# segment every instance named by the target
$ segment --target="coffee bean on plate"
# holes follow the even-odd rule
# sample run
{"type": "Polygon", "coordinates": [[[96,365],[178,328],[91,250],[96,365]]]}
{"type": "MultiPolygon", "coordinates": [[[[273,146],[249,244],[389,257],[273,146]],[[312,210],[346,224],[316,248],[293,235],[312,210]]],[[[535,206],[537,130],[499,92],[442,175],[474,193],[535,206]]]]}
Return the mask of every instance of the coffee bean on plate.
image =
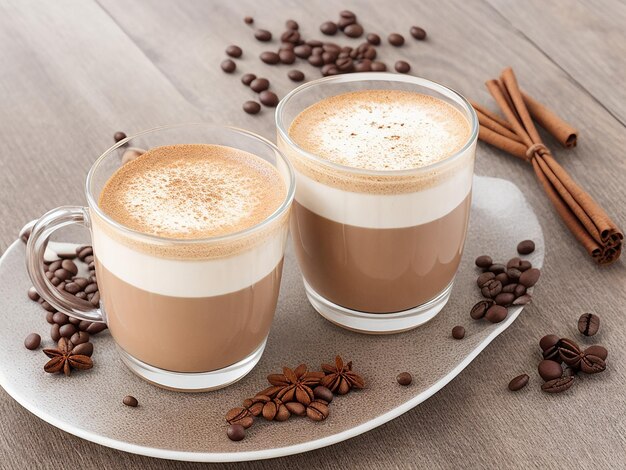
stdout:
{"type": "Polygon", "coordinates": [[[226,51],[225,51],[227,55],[234,58],[238,58],[242,56],[242,50],[239,46],[235,45],[229,45],[226,49],[226,51]]]}
{"type": "Polygon", "coordinates": [[[268,90],[264,90],[259,94],[259,98],[262,104],[269,107],[276,107],[279,102],[279,100],[278,96],[274,93],[268,90]]]}
{"type": "Polygon", "coordinates": [[[227,437],[232,441],[242,441],[245,437],[245,428],[240,424],[230,424],[227,429],[227,437]]]}
{"type": "Polygon", "coordinates": [[[250,100],[243,103],[243,109],[246,113],[251,114],[257,114],[261,109],[261,105],[255,101],[250,100]]]}
{"type": "Polygon", "coordinates": [[[508,385],[508,389],[511,391],[518,391],[523,388],[528,384],[529,380],[529,376],[526,374],[521,374],[510,381],[508,385]]]}
{"type": "Polygon", "coordinates": [[[128,395],[129,396],[125,396],[122,401],[124,405],[131,407],[137,407],[138,405],[138,401],[135,397],[128,395]]]}
{"type": "Polygon", "coordinates": [[[402,46],[405,42],[404,38],[401,34],[395,33],[391,33],[388,37],[388,42],[392,45],[396,47],[402,46]]]}
{"type": "Polygon", "coordinates": [[[563,375],[563,371],[560,363],[552,360],[548,360],[544,359],[539,363],[538,368],[538,372],[544,381],[548,381],[559,378],[563,375]]]}
{"type": "Polygon", "coordinates": [[[295,82],[299,82],[304,80],[305,79],[305,75],[302,71],[298,70],[289,70],[288,75],[289,79],[295,82]]]}
{"type": "Polygon", "coordinates": [[[396,376],[397,383],[403,386],[407,386],[411,384],[412,380],[412,375],[408,372],[403,372],[399,374],[396,376]]]}
{"type": "Polygon", "coordinates": [[[477,277],[477,284],[479,288],[480,288],[484,287],[487,283],[488,282],[494,279],[495,279],[496,275],[490,272],[486,272],[477,277]]]}
{"type": "Polygon", "coordinates": [[[525,271],[520,275],[519,280],[519,284],[521,284],[527,288],[531,287],[535,285],[539,278],[541,273],[539,269],[535,268],[532,268],[525,271]]]}
{"type": "Polygon", "coordinates": [[[470,312],[471,318],[477,320],[483,318],[490,307],[494,305],[494,301],[490,299],[480,301],[473,306],[470,312]]]}
{"type": "Polygon", "coordinates": [[[270,81],[264,78],[255,78],[250,84],[250,88],[254,91],[258,93],[268,89],[270,85],[270,81]]]}
{"type": "Polygon", "coordinates": [[[306,410],[308,418],[314,421],[322,421],[326,419],[329,414],[329,410],[328,405],[321,402],[316,400],[309,404],[306,410]]]}
{"type": "Polygon", "coordinates": [[[455,339],[459,340],[464,338],[465,334],[465,328],[462,326],[458,325],[452,328],[452,337],[455,339]]]}
{"type": "Polygon", "coordinates": [[[608,355],[608,351],[603,346],[597,345],[592,345],[585,349],[584,353],[586,354],[584,355],[593,355],[598,357],[604,360],[606,360],[608,355]]]}
{"type": "Polygon", "coordinates": [[[494,299],[496,304],[498,305],[505,306],[505,307],[511,305],[515,299],[515,298],[514,294],[510,293],[502,293],[501,291],[501,293],[497,295],[494,299]]]}
{"type": "Polygon", "coordinates": [[[250,85],[252,81],[256,79],[256,75],[251,73],[247,73],[242,76],[241,81],[244,85],[248,86],[250,85]]]}
{"type": "Polygon", "coordinates": [[[369,33],[366,37],[367,42],[372,45],[379,45],[381,42],[380,36],[374,33],[369,33]]]}
{"type": "Polygon", "coordinates": [[[516,268],[508,268],[506,272],[506,276],[507,275],[509,279],[517,281],[523,272],[516,268]]]}
{"type": "Polygon", "coordinates": [[[31,300],[36,301],[37,301],[41,298],[34,287],[30,287],[28,290],[28,296],[31,300]]]}
{"type": "Polygon", "coordinates": [[[76,355],[84,355],[90,357],[92,356],[93,352],[93,344],[90,342],[86,342],[81,344],[76,345],[73,349],[73,353],[76,355]]]}
{"type": "Polygon", "coordinates": [[[502,293],[514,293],[515,290],[517,286],[518,285],[514,283],[510,283],[504,286],[503,285],[502,293]]]}
{"type": "Polygon", "coordinates": [[[127,136],[124,132],[120,131],[116,132],[115,133],[113,137],[116,143],[127,138],[127,136]]]}
{"type": "Polygon", "coordinates": [[[516,297],[520,297],[524,295],[526,292],[526,287],[520,284],[517,284],[513,292],[514,293],[516,297]]]}
{"type": "Polygon", "coordinates": [[[544,392],[551,393],[560,393],[565,391],[569,389],[572,385],[574,380],[574,376],[567,376],[558,378],[544,383],[541,388],[544,392]]]}
{"type": "Polygon", "coordinates": [[[423,28],[415,26],[410,27],[410,33],[415,39],[419,40],[423,40],[426,38],[427,34],[425,30],[423,28]]]}
{"type": "Polygon", "coordinates": [[[255,31],[254,35],[256,39],[262,42],[267,42],[271,40],[272,39],[272,35],[270,31],[262,29],[258,29],[260,30],[255,31]]]}
{"type": "Polygon", "coordinates": [[[222,61],[220,65],[222,69],[225,73],[233,73],[236,69],[236,65],[234,61],[230,59],[224,59],[226,60],[222,61]]]}
{"type": "Polygon", "coordinates": [[[501,293],[502,287],[502,283],[495,279],[492,280],[485,283],[481,290],[482,295],[487,298],[493,298],[501,293]]]}
{"type": "Polygon", "coordinates": [[[487,311],[484,318],[493,323],[498,323],[502,321],[506,318],[507,314],[507,309],[500,305],[492,305],[487,311]]]}
{"type": "Polygon", "coordinates": [[[318,386],[313,389],[314,396],[315,398],[324,400],[329,403],[333,400],[334,396],[331,390],[326,387],[322,386],[318,386]]]}
{"type": "Polygon", "coordinates": [[[320,25],[320,30],[323,34],[331,36],[337,33],[338,28],[337,24],[331,21],[326,21],[320,25]]]}
{"type": "Polygon", "coordinates": [[[535,243],[531,240],[524,240],[517,245],[517,250],[519,254],[526,255],[532,253],[535,249],[535,243]]]}
{"type": "Polygon", "coordinates": [[[500,273],[495,276],[495,280],[499,281],[504,287],[510,283],[510,280],[507,274],[503,272],[504,273],[500,273]]]}
{"type": "Polygon", "coordinates": [[[75,345],[86,343],[89,341],[89,334],[84,331],[77,331],[71,336],[70,341],[75,345]]]}
{"type": "Polygon", "coordinates": [[[407,73],[410,71],[411,67],[409,63],[405,61],[401,60],[400,60],[396,62],[394,66],[395,70],[399,73],[407,73]]]}
{"type": "Polygon", "coordinates": [[[270,51],[264,51],[259,56],[261,60],[262,61],[267,64],[272,65],[277,64],[280,60],[280,56],[276,52],[270,51]]]}
{"type": "Polygon", "coordinates": [[[525,305],[531,302],[532,298],[533,297],[529,294],[525,294],[515,298],[515,300],[513,300],[512,305],[516,306],[525,305]]]}
{"type": "Polygon", "coordinates": [[[61,336],[69,339],[77,330],[75,326],[69,323],[66,324],[61,326],[60,327],[59,332],[61,336]]]}
{"type": "Polygon", "coordinates": [[[28,349],[30,350],[34,350],[36,349],[40,346],[41,342],[41,337],[39,334],[35,333],[31,333],[25,338],[24,342],[24,346],[28,349]]]}
{"type": "Polygon", "coordinates": [[[361,37],[364,31],[363,28],[360,24],[356,23],[355,23],[348,25],[344,28],[344,32],[348,37],[355,38],[361,37]]]}
{"type": "Polygon", "coordinates": [[[598,332],[600,325],[600,317],[592,313],[586,313],[581,315],[578,321],[578,329],[581,334],[585,336],[594,336],[598,332]]]}

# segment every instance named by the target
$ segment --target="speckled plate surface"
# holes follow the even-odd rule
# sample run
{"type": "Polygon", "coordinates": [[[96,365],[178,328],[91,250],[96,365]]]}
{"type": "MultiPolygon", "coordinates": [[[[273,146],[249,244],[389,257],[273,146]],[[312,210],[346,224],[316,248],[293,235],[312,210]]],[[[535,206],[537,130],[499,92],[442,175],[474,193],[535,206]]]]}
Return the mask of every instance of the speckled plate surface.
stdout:
{"type": "Polygon", "coordinates": [[[538,248],[529,258],[535,266],[542,266],[545,242],[538,221],[519,189],[512,183],[498,179],[476,176],[469,233],[464,256],[449,303],[435,319],[418,329],[400,334],[383,336],[362,335],[336,327],[318,315],[307,302],[299,271],[291,249],[287,251],[280,301],[265,353],[256,368],[243,380],[223,390],[198,394],[186,394],[159,389],[134,376],[120,361],[108,331],[95,337],[94,369],[69,377],[45,374],[42,369],[46,359],[41,350],[29,351],[22,346],[27,333],[38,332],[44,337],[43,347],[52,346],[42,308],[27,298],[26,291],[30,285],[25,268],[24,245],[17,240],[5,253],[0,262],[0,384],[20,404],[42,419],[68,432],[97,443],[129,452],[168,459],[215,462],[263,459],[303,452],[340,442],[379,426],[418,405],[449,383],[495,338],[512,324],[523,308],[510,309],[507,319],[498,325],[469,319],[468,310],[480,297],[475,284],[476,272],[472,259],[485,252],[504,262],[516,254],[515,248],[520,239],[534,239],[538,248]],[[297,416],[284,423],[268,423],[261,419],[249,430],[245,441],[231,442],[225,436],[224,412],[267,386],[266,374],[280,371],[283,365],[295,366],[303,362],[314,368],[333,359],[336,353],[353,362],[355,369],[365,377],[368,389],[336,398],[332,404],[330,418],[319,424],[297,416]],[[400,387],[395,380],[397,372],[412,371],[414,379],[412,386],[400,387]],[[457,323],[466,326],[466,337],[460,341],[451,339],[450,331],[457,323]],[[127,393],[136,396],[141,404],[138,408],[126,408],[120,401],[127,393]]]}

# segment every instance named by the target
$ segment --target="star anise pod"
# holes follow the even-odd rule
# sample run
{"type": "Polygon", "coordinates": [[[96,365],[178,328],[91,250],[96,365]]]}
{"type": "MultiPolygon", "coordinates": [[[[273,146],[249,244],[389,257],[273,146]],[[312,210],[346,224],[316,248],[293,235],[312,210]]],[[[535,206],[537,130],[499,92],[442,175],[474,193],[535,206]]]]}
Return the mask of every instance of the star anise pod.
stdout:
{"type": "Polygon", "coordinates": [[[59,341],[56,349],[43,349],[43,351],[50,359],[44,366],[44,371],[48,373],[60,373],[61,371],[68,377],[72,369],[81,370],[91,369],[93,366],[92,358],[84,355],[77,355],[73,353],[74,346],[72,342],[63,337],[59,341]]]}
{"type": "Polygon", "coordinates": [[[330,364],[322,364],[321,367],[326,375],[320,380],[320,385],[327,387],[328,389],[341,395],[347,394],[352,388],[360,389],[364,388],[365,383],[362,377],[352,371],[352,362],[344,363],[340,356],[336,356],[334,365],[330,364]]]}
{"type": "Polygon", "coordinates": [[[324,372],[310,372],[305,364],[301,364],[293,370],[284,366],[282,374],[270,374],[267,379],[272,386],[259,393],[284,402],[289,402],[296,401],[307,406],[314,400],[314,396],[312,388],[320,383],[320,381],[324,376],[324,372]]]}

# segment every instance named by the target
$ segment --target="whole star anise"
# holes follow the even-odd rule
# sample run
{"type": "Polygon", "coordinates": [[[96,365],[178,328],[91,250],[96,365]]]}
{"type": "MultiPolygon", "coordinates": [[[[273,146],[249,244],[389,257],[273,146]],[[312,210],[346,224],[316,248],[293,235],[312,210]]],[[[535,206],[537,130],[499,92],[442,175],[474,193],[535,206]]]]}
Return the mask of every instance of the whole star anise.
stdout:
{"type": "Polygon", "coordinates": [[[93,366],[92,358],[84,355],[77,355],[73,353],[74,346],[72,342],[63,337],[59,341],[56,349],[43,349],[43,351],[50,359],[44,366],[44,371],[48,373],[60,373],[61,371],[68,377],[72,369],[81,370],[91,369],[93,366]]]}
{"type": "Polygon", "coordinates": [[[272,398],[276,398],[284,403],[296,401],[307,406],[314,400],[314,396],[312,388],[320,383],[320,381],[324,376],[324,372],[309,372],[308,368],[304,363],[293,369],[284,366],[282,374],[270,374],[267,378],[269,382],[272,386],[258,394],[272,398]]]}
{"type": "Polygon", "coordinates": [[[341,395],[347,394],[352,388],[360,389],[364,388],[365,383],[362,377],[352,371],[352,363],[351,361],[344,365],[343,359],[339,356],[336,356],[334,365],[330,364],[322,364],[321,367],[326,375],[320,380],[320,385],[327,387],[328,389],[341,395]]]}

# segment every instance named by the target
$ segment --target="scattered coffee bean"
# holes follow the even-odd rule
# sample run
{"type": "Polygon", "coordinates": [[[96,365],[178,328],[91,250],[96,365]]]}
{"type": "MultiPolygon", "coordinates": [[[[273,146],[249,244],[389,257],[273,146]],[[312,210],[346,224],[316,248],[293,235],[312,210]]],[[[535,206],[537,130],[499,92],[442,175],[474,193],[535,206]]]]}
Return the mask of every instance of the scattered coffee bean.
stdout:
{"type": "Polygon", "coordinates": [[[289,79],[295,82],[299,82],[304,80],[305,79],[305,75],[302,71],[298,70],[289,70],[288,75],[289,79]]]}
{"type": "Polygon", "coordinates": [[[285,24],[287,28],[293,30],[297,30],[299,29],[299,25],[296,21],[292,19],[288,19],[285,24]]]}
{"type": "Polygon", "coordinates": [[[255,31],[254,35],[256,39],[262,42],[266,42],[271,41],[272,37],[272,35],[270,31],[262,29],[258,29],[260,30],[255,31]]]}
{"type": "Polygon", "coordinates": [[[608,352],[607,349],[602,346],[598,345],[592,345],[585,349],[584,353],[586,354],[584,355],[591,355],[596,356],[604,360],[606,360],[608,356],[608,352]]]}
{"type": "Polygon", "coordinates": [[[518,391],[523,388],[528,384],[529,380],[529,376],[526,374],[521,374],[510,381],[508,385],[508,389],[511,391],[518,391]]]}
{"type": "Polygon", "coordinates": [[[285,403],[285,406],[290,413],[297,416],[306,416],[306,407],[302,404],[298,402],[287,402],[289,403],[285,403]]]}
{"type": "Polygon", "coordinates": [[[328,405],[316,400],[309,404],[306,410],[307,417],[314,421],[322,421],[326,419],[329,414],[329,410],[328,405]]]}
{"type": "Polygon", "coordinates": [[[556,346],[559,341],[560,338],[556,335],[552,334],[549,334],[542,337],[539,343],[539,345],[542,351],[546,351],[555,346],[556,346]]]}
{"type": "Polygon", "coordinates": [[[498,323],[504,320],[507,316],[507,309],[500,305],[492,305],[487,311],[484,318],[493,323],[498,323]]]}
{"type": "Polygon", "coordinates": [[[266,51],[261,53],[259,57],[264,63],[272,65],[276,64],[281,61],[280,60],[280,56],[276,52],[270,51],[266,51]]]}
{"type": "Polygon", "coordinates": [[[548,393],[560,393],[565,391],[569,389],[572,385],[574,380],[574,376],[567,376],[548,381],[544,383],[541,387],[542,390],[548,393]]]}
{"type": "Polygon", "coordinates": [[[522,297],[526,292],[526,287],[520,284],[517,284],[513,292],[516,297],[522,297]]]}
{"type": "Polygon", "coordinates": [[[125,396],[122,401],[124,405],[131,407],[137,407],[138,405],[138,401],[135,397],[128,395],[129,396],[125,396]]]}
{"type": "Polygon", "coordinates": [[[602,358],[586,352],[583,352],[579,366],[582,372],[588,374],[593,374],[597,373],[602,372],[606,369],[606,363],[602,358]]]}
{"type": "Polygon", "coordinates": [[[331,390],[326,387],[322,386],[318,386],[313,389],[314,396],[315,398],[323,400],[329,403],[333,400],[334,396],[331,390]]]}
{"type": "Polygon", "coordinates": [[[68,322],[76,326],[78,326],[80,324],[81,320],[77,318],[71,317],[69,317],[68,322]]]}
{"type": "Polygon", "coordinates": [[[338,28],[337,24],[331,21],[327,21],[321,24],[320,26],[320,30],[323,34],[331,36],[337,33],[338,28]]]}
{"type": "Polygon", "coordinates": [[[488,300],[484,300],[480,301],[473,306],[470,312],[470,315],[472,319],[478,320],[484,317],[487,311],[490,307],[494,305],[494,301],[490,299],[488,300]]]}
{"type": "Polygon", "coordinates": [[[494,299],[496,304],[499,305],[506,307],[512,304],[515,299],[515,298],[514,294],[510,293],[502,293],[501,291],[501,293],[497,295],[494,299]]]}
{"type": "Polygon", "coordinates": [[[349,10],[342,10],[339,15],[340,15],[341,18],[354,19],[356,19],[356,14],[353,12],[349,10]]]}
{"type": "Polygon", "coordinates": [[[252,81],[256,79],[256,75],[251,73],[247,73],[242,76],[241,81],[244,85],[248,86],[250,85],[252,81]]]}
{"type": "Polygon", "coordinates": [[[374,33],[369,33],[366,37],[367,42],[372,45],[380,45],[381,41],[380,36],[374,33]]]}
{"type": "Polygon", "coordinates": [[[483,288],[481,290],[482,295],[487,298],[493,298],[500,294],[502,289],[502,283],[495,279],[494,279],[484,284],[483,288]]]}
{"type": "Polygon", "coordinates": [[[538,368],[538,372],[544,381],[548,381],[553,380],[559,378],[563,375],[563,371],[560,363],[552,360],[548,360],[544,359],[539,363],[538,368]]]}
{"type": "Polygon", "coordinates": [[[92,343],[90,342],[86,342],[81,344],[76,345],[73,349],[73,353],[76,355],[84,355],[90,357],[92,356],[94,347],[92,343]]]}
{"type": "Polygon", "coordinates": [[[254,91],[258,93],[268,89],[270,85],[270,81],[264,78],[255,78],[250,84],[250,88],[254,91]]]}
{"type": "Polygon", "coordinates": [[[475,262],[476,266],[480,268],[487,269],[493,264],[493,261],[491,257],[487,255],[481,255],[476,258],[475,262]]]}
{"type": "Polygon", "coordinates": [[[238,58],[242,56],[242,50],[239,46],[235,45],[231,45],[227,47],[225,53],[229,56],[234,58],[238,58]]]}
{"type": "Polygon", "coordinates": [[[222,61],[220,65],[222,69],[225,73],[233,73],[236,69],[236,65],[234,61],[230,59],[225,59],[227,60],[222,61]]]}
{"type": "Polygon", "coordinates": [[[294,63],[296,59],[296,56],[292,50],[283,50],[278,53],[280,60],[281,63],[289,65],[294,63]]]}
{"type": "Polygon", "coordinates": [[[116,131],[113,137],[115,142],[117,143],[127,138],[127,136],[124,132],[120,131],[117,132],[116,131]]]}
{"type": "Polygon", "coordinates": [[[368,72],[372,70],[371,66],[371,62],[369,59],[365,59],[356,63],[354,67],[354,71],[357,72],[368,72]]]}
{"type": "Polygon", "coordinates": [[[301,38],[299,32],[295,30],[289,30],[284,32],[281,36],[281,40],[283,44],[289,43],[291,44],[291,48],[293,48],[293,44],[294,45],[299,43],[301,38]]]}
{"type": "Polygon", "coordinates": [[[307,59],[310,64],[316,67],[321,67],[324,63],[324,61],[321,54],[313,54],[307,59]]]}
{"type": "Polygon", "coordinates": [[[268,90],[264,90],[259,94],[259,98],[262,104],[268,107],[275,107],[279,104],[279,100],[278,96],[274,93],[268,90]]]}
{"type": "Polygon", "coordinates": [[[585,336],[594,336],[598,332],[600,325],[600,318],[596,315],[592,313],[586,313],[581,315],[578,321],[578,329],[581,334],[585,336]]]}
{"type": "Polygon", "coordinates": [[[56,308],[55,308],[46,301],[43,301],[41,304],[42,308],[47,311],[50,312],[54,313],[57,312],[56,308]]]}
{"type": "Polygon", "coordinates": [[[244,23],[249,25],[253,24],[254,20],[251,16],[247,16],[245,17],[244,18],[244,23]]]}
{"type": "Polygon", "coordinates": [[[581,360],[583,354],[579,347],[577,343],[570,339],[566,338],[561,338],[558,343],[558,349],[560,360],[570,366],[578,366],[581,360]]]}
{"type": "Polygon", "coordinates": [[[479,288],[480,288],[484,287],[487,283],[488,282],[494,279],[495,279],[496,275],[494,273],[490,272],[486,272],[477,277],[477,284],[479,288]]]}
{"type": "Polygon", "coordinates": [[[535,243],[531,240],[525,240],[521,242],[517,245],[517,250],[519,254],[526,255],[532,253],[535,249],[535,243]]]}
{"type": "Polygon", "coordinates": [[[388,36],[388,42],[392,45],[396,47],[402,46],[405,42],[404,38],[401,34],[395,33],[393,33],[388,36]]]}
{"type": "Polygon", "coordinates": [[[521,284],[527,288],[531,287],[535,285],[539,278],[541,273],[539,269],[535,268],[532,268],[525,271],[520,275],[519,280],[519,284],[521,284]]]}
{"type": "Polygon", "coordinates": [[[504,286],[503,285],[502,293],[514,293],[515,290],[517,286],[518,285],[514,283],[510,283],[504,286]]]}
{"type": "Polygon", "coordinates": [[[499,281],[502,285],[503,286],[505,286],[509,284],[510,282],[510,280],[507,274],[503,272],[504,273],[500,273],[495,276],[495,280],[499,281]]]}
{"type": "Polygon", "coordinates": [[[86,329],[85,331],[91,335],[95,335],[107,329],[107,325],[105,323],[101,322],[92,322],[86,329]]]}
{"type": "Polygon", "coordinates": [[[68,323],[69,321],[69,317],[65,314],[61,312],[55,312],[53,316],[53,321],[60,326],[62,326],[68,323]]]}
{"type": "Polygon", "coordinates": [[[396,62],[394,66],[395,70],[399,73],[407,73],[410,71],[411,67],[409,63],[405,61],[401,60],[400,60],[396,62]]]}
{"type": "Polygon", "coordinates": [[[371,70],[374,71],[386,71],[387,69],[387,67],[385,63],[378,61],[374,61],[371,65],[371,70]]]}
{"type": "Polygon", "coordinates": [[[41,337],[39,334],[35,333],[31,333],[25,338],[24,342],[24,346],[28,349],[30,350],[34,350],[36,349],[40,346],[41,342],[41,337]]]}
{"type": "Polygon", "coordinates": [[[412,382],[412,375],[408,372],[403,372],[399,374],[396,376],[397,383],[403,386],[407,386],[411,384],[412,382]]]}
{"type": "Polygon", "coordinates": [[[494,273],[495,274],[505,273],[506,269],[506,268],[503,264],[497,263],[493,263],[488,269],[489,271],[494,273]]]}
{"type": "Polygon", "coordinates": [[[60,331],[60,327],[58,324],[54,324],[51,326],[50,335],[51,339],[56,342],[60,340],[61,336],[60,331]]]}
{"type": "Polygon", "coordinates": [[[306,44],[296,46],[293,50],[295,55],[300,58],[305,59],[311,56],[312,52],[312,47],[306,44]]]}
{"type": "Polygon", "coordinates": [[[46,321],[50,324],[54,324],[54,320],[53,319],[54,313],[50,312],[46,312],[46,321]]]}
{"type": "Polygon", "coordinates": [[[227,437],[232,441],[242,441],[245,437],[245,428],[240,424],[230,424],[227,429],[227,437]]]}
{"type": "Polygon", "coordinates": [[[452,337],[457,340],[463,339],[465,335],[465,328],[462,326],[458,325],[452,328],[452,337]]]}
{"type": "Polygon", "coordinates": [[[419,40],[423,40],[426,38],[427,34],[425,30],[423,28],[415,26],[410,27],[410,33],[415,39],[419,40]]]}
{"type": "Polygon", "coordinates": [[[522,271],[516,268],[508,268],[506,272],[507,277],[512,280],[517,281],[521,275],[522,271]]]}
{"type": "Polygon", "coordinates": [[[34,287],[30,287],[28,290],[28,296],[31,300],[36,301],[37,301],[41,298],[34,287]]]}
{"type": "Polygon", "coordinates": [[[61,326],[60,327],[59,332],[61,336],[62,337],[70,339],[72,336],[77,330],[75,326],[69,323],[66,324],[61,326]]]}
{"type": "Polygon", "coordinates": [[[346,26],[343,31],[348,37],[355,38],[361,37],[364,31],[363,27],[359,24],[358,23],[354,23],[346,26]]]}
{"type": "Polygon", "coordinates": [[[531,302],[532,298],[533,297],[529,294],[525,294],[515,298],[515,300],[513,300],[512,305],[517,306],[525,305],[531,302]]]}
{"type": "Polygon", "coordinates": [[[84,331],[77,331],[71,336],[70,341],[75,345],[79,345],[88,342],[90,337],[89,334],[84,331]]]}
{"type": "Polygon", "coordinates": [[[246,101],[243,105],[243,109],[246,113],[251,114],[257,114],[261,109],[261,105],[255,101],[249,100],[250,101],[246,101]]]}

